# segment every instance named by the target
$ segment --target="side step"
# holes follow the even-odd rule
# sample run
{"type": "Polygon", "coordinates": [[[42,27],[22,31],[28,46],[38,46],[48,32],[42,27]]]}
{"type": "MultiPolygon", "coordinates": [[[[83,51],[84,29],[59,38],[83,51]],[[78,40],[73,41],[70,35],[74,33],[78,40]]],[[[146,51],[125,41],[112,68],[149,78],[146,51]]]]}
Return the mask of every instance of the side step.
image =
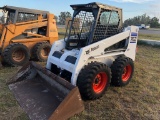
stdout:
{"type": "Polygon", "coordinates": [[[84,109],[83,101],[82,101],[78,88],[69,83],[69,82],[47,70],[39,65],[33,62],[31,62],[26,65],[20,70],[19,70],[17,74],[10,79],[8,83],[9,89],[12,91],[20,105],[23,109],[28,115],[31,120],[63,120],[67,119],[76,114],[83,111],[84,109]]]}

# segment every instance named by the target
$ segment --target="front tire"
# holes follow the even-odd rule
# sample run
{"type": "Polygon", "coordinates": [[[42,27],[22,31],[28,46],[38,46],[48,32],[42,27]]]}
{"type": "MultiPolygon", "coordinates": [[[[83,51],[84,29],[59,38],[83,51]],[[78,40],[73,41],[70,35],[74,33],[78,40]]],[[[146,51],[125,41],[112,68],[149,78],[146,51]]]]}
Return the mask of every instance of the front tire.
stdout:
{"type": "Polygon", "coordinates": [[[80,73],[77,81],[77,85],[79,88],[82,98],[90,100],[97,99],[99,98],[104,94],[110,83],[111,77],[111,72],[110,68],[105,65],[105,64],[97,62],[94,62],[90,63],[86,66],[84,67],[80,73]]]}
{"type": "Polygon", "coordinates": [[[12,44],[6,47],[2,54],[2,64],[5,65],[13,67],[17,66],[21,66],[25,64],[29,61],[30,57],[29,51],[27,47],[24,45],[19,43],[16,43],[12,44]]]}
{"type": "Polygon", "coordinates": [[[51,47],[51,45],[47,42],[42,42],[38,43],[34,46],[32,51],[34,60],[42,62],[48,61],[47,60],[51,47]]]}
{"type": "Polygon", "coordinates": [[[133,75],[134,69],[134,64],[132,60],[132,59],[125,57],[118,57],[113,63],[111,67],[111,69],[113,77],[112,76],[111,84],[115,86],[126,86],[131,80],[133,75]]]}

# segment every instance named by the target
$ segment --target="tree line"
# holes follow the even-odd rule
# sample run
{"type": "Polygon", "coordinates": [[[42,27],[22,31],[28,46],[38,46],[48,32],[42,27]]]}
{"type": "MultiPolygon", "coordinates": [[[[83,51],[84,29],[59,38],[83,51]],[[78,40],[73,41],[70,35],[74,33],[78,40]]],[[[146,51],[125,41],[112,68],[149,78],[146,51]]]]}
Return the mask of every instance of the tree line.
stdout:
{"type": "Polygon", "coordinates": [[[159,20],[157,17],[151,17],[146,14],[144,14],[140,16],[136,16],[132,18],[130,18],[124,21],[124,27],[126,27],[130,25],[142,25],[140,24],[150,25],[150,27],[155,28],[159,28],[160,27],[159,20]]]}
{"type": "MultiPolygon", "coordinates": [[[[140,24],[150,25],[150,27],[155,28],[160,28],[160,26],[159,19],[156,17],[151,17],[146,14],[144,14],[140,16],[136,16],[132,18],[130,18],[124,21],[124,27],[131,25],[142,25],[140,24]]],[[[71,18],[72,17],[70,12],[66,11],[68,12],[61,12],[59,16],[55,16],[55,18],[57,22],[58,23],[56,24],[65,25],[65,24],[67,18],[71,18]]],[[[3,22],[3,17],[0,17],[0,22],[3,22]]]]}
{"type": "MultiPolygon", "coordinates": [[[[151,17],[146,14],[144,14],[140,16],[136,16],[132,18],[130,18],[124,21],[124,22],[123,26],[126,27],[132,25],[137,25],[135,26],[143,24],[148,25],[150,25],[150,27],[155,28],[160,28],[160,26],[159,19],[156,17],[151,17]]],[[[68,12],[61,12],[59,16],[55,16],[55,18],[57,22],[57,24],[64,25],[65,25],[65,22],[67,18],[71,18],[72,17],[70,12],[66,11],[68,12]]]]}
{"type": "Polygon", "coordinates": [[[61,12],[59,16],[55,16],[55,18],[57,22],[57,24],[64,25],[65,25],[66,20],[67,18],[71,18],[71,13],[67,11],[68,12],[61,12]]]}

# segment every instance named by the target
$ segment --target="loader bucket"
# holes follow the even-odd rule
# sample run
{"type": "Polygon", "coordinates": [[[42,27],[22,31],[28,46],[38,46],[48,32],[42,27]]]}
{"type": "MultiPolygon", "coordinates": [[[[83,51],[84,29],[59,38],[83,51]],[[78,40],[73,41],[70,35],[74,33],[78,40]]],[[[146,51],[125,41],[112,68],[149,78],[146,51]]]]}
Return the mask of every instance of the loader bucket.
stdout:
{"type": "Polygon", "coordinates": [[[84,110],[83,102],[80,95],[79,91],[77,87],[72,85],[68,82],[62,78],[54,74],[48,70],[33,62],[29,62],[28,64],[24,66],[19,70],[17,74],[10,79],[8,83],[9,89],[12,91],[20,105],[27,114],[31,120],[65,120],[78,113],[84,110]]]}

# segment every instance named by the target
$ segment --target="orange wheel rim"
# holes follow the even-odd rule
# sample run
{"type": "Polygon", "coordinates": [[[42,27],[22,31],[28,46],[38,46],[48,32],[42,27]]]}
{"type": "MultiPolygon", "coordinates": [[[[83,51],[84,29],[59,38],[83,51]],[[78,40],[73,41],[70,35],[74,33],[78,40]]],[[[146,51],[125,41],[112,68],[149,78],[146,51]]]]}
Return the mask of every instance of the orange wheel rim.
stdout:
{"type": "Polygon", "coordinates": [[[93,82],[93,86],[92,84],[94,92],[97,93],[101,93],[105,88],[108,81],[108,78],[105,72],[100,72],[102,73],[97,74],[93,82]]]}
{"type": "Polygon", "coordinates": [[[17,62],[22,62],[20,61],[24,60],[25,56],[25,53],[21,50],[17,50],[13,52],[12,55],[13,60],[17,62]]]}
{"type": "Polygon", "coordinates": [[[45,58],[48,57],[50,50],[50,48],[43,48],[41,51],[41,56],[45,58]]]}
{"type": "Polygon", "coordinates": [[[131,65],[127,65],[127,67],[126,65],[123,71],[122,78],[122,79],[124,82],[128,81],[130,77],[132,72],[132,68],[131,65]]]}

